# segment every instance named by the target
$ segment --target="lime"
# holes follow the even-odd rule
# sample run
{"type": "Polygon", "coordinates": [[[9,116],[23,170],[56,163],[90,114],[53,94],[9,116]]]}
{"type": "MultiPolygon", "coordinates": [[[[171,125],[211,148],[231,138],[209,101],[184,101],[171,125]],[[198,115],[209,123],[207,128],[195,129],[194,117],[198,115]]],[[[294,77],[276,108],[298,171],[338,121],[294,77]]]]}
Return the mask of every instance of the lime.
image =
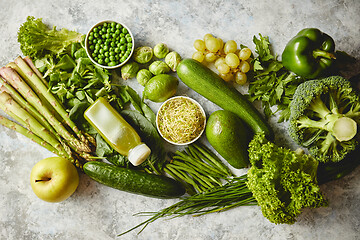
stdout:
{"type": "Polygon", "coordinates": [[[179,81],[176,77],[166,74],[159,74],[159,75],[152,77],[146,84],[144,88],[143,94],[144,98],[148,99],[154,102],[162,102],[175,95],[179,81]]]}

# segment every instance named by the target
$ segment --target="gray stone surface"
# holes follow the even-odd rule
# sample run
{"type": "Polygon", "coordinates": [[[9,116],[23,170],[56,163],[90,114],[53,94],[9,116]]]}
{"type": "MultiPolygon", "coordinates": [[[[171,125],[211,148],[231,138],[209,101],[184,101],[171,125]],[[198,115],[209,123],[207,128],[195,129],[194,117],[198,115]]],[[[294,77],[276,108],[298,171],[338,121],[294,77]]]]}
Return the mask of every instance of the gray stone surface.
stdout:
{"type": "MultiPolygon", "coordinates": [[[[125,23],[133,32],[137,45],[153,45],[162,41],[185,57],[190,57],[194,50],[192,46],[194,40],[202,37],[207,33],[211,33],[225,40],[233,39],[240,43],[250,46],[254,50],[251,38],[259,33],[269,36],[276,53],[281,53],[287,41],[301,29],[305,27],[317,27],[334,37],[338,49],[360,58],[360,2],[356,0],[314,0],[234,1],[155,1],[147,0],[129,1],[64,0],[60,1],[36,0],[0,0],[0,66],[5,65],[21,54],[17,40],[17,31],[21,23],[30,15],[43,19],[46,23],[85,33],[92,25],[101,20],[112,19],[125,23]]],[[[163,200],[143,197],[115,190],[101,185],[91,180],[87,176],[81,175],[80,184],[74,195],[64,202],[54,204],[41,201],[32,192],[28,178],[32,167],[37,161],[53,155],[19,134],[0,125],[0,239],[115,239],[117,234],[132,227],[147,218],[132,215],[142,211],[155,211],[175,203],[177,200],[163,200]]],[[[135,230],[119,239],[170,239],[179,240],[195,239],[231,240],[244,239],[290,239],[294,240],[323,239],[360,239],[360,207],[360,171],[359,167],[349,175],[338,181],[320,186],[330,202],[330,207],[303,211],[294,225],[274,225],[263,217],[259,207],[240,207],[230,211],[199,217],[184,217],[168,220],[161,219],[148,226],[139,236],[135,230]]],[[[182,85],[178,94],[187,94],[198,99],[209,114],[218,108],[182,85]]],[[[285,124],[278,125],[275,118],[270,120],[278,135],[277,140],[279,144],[286,142],[285,124]]],[[[142,91],[135,82],[131,80],[127,83],[142,91]]],[[[154,111],[159,106],[152,104],[154,111]]]]}

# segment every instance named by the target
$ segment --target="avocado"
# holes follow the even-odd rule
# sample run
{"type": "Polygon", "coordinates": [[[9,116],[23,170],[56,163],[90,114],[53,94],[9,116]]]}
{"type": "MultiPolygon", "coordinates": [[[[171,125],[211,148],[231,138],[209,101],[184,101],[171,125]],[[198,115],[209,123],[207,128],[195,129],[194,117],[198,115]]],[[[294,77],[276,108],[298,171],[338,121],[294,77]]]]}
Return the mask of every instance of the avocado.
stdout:
{"type": "Polygon", "coordinates": [[[237,169],[243,168],[249,166],[248,154],[247,150],[249,141],[249,131],[244,123],[236,114],[231,112],[227,110],[219,110],[212,113],[209,117],[207,121],[205,132],[206,132],[206,136],[211,146],[233,167],[237,169]]]}

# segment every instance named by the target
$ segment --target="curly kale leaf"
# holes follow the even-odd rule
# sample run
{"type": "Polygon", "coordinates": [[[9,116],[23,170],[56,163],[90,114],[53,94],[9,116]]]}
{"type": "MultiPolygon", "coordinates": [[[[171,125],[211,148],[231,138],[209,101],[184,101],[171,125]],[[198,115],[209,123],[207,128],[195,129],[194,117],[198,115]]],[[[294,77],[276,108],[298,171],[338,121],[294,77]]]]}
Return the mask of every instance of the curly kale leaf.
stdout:
{"type": "Polygon", "coordinates": [[[248,178],[247,186],[251,190],[261,209],[264,216],[271,222],[278,224],[282,223],[291,224],[296,223],[296,218],[301,212],[303,208],[314,208],[327,206],[327,202],[321,193],[317,181],[317,174],[318,162],[308,155],[295,152],[278,146],[266,139],[264,133],[257,133],[249,145],[249,158],[252,165],[247,174],[248,178]]]}

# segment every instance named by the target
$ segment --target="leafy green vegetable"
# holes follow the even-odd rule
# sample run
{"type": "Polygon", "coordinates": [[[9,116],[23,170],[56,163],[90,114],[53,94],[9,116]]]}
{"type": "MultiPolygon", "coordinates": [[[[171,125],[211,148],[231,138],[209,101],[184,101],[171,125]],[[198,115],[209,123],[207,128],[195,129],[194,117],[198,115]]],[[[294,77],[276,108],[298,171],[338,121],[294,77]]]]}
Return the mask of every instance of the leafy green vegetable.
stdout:
{"type": "Polygon", "coordinates": [[[20,48],[24,55],[29,56],[36,59],[41,58],[48,54],[57,56],[65,51],[72,43],[81,41],[84,39],[84,35],[74,31],[70,31],[64,28],[58,31],[55,26],[52,29],[43,23],[41,18],[36,19],[32,16],[28,16],[26,22],[23,23],[19,29],[18,34],[18,41],[20,44],[20,48]]]}
{"type": "Polygon", "coordinates": [[[264,216],[271,222],[278,224],[283,223],[292,224],[296,221],[296,217],[300,214],[303,208],[314,208],[327,206],[327,202],[321,194],[317,181],[317,176],[318,162],[310,156],[302,153],[295,152],[285,148],[279,147],[266,139],[264,133],[257,133],[249,145],[249,158],[252,165],[247,174],[248,178],[247,186],[253,194],[261,209],[264,216]]]}
{"type": "Polygon", "coordinates": [[[269,38],[260,34],[258,39],[254,35],[253,41],[255,45],[255,50],[258,55],[253,61],[254,67],[254,77],[249,82],[248,98],[250,101],[261,100],[264,110],[265,116],[269,117],[276,112],[280,112],[279,122],[288,120],[289,116],[289,105],[296,88],[303,80],[287,70],[279,60],[271,53],[269,38]],[[275,112],[271,109],[273,106],[277,106],[277,110],[275,112]]]}
{"type": "Polygon", "coordinates": [[[293,97],[290,107],[291,115],[290,114],[289,134],[297,143],[305,147],[309,148],[309,152],[318,160],[324,162],[330,161],[335,162],[341,161],[344,157],[355,149],[358,144],[357,124],[360,124],[360,99],[358,94],[352,87],[350,82],[344,78],[339,76],[334,76],[317,80],[309,80],[299,85],[293,97]]]}

